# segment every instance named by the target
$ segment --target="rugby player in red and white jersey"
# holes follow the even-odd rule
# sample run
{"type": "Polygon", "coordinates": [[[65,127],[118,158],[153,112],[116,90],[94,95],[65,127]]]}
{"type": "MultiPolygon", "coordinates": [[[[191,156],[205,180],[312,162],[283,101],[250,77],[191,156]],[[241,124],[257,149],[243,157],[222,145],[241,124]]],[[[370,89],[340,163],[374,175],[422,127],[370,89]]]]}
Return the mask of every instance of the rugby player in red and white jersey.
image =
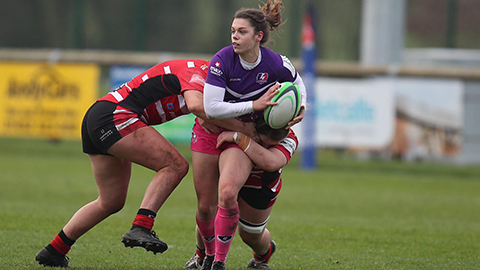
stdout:
{"type": "MultiPolygon", "coordinates": [[[[261,140],[259,144],[241,132],[224,131],[217,138],[217,148],[228,148],[235,144],[244,149],[244,153],[251,159],[254,164],[246,182],[240,190],[238,196],[239,218],[239,234],[244,242],[252,248],[254,257],[249,262],[247,266],[251,268],[264,269],[268,268],[268,262],[275,251],[276,245],[271,238],[269,230],[266,228],[273,206],[282,187],[282,181],[281,177],[282,169],[288,163],[298,147],[298,139],[292,129],[272,129],[260,118],[256,120],[258,134],[261,140]]],[[[204,242],[197,226],[196,233],[196,240],[197,250],[184,267],[188,269],[200,269],[206,256],[204,242]]]]}
{"type": "MultiPolygon", "coordinates": [[[[131,176],[132,163],[139,164],[156,172],[147,189],[131,228],[121,239],[125,246],[140,246],[155,253],[164,251],[168,248],[167,244],[160,240],[152,229],[157,212],[188,171],[189,163],[169,141],[162,136],[152,125],[157,125],[191,112],[206,119],[203,109],[203,91],[208,65],[208,61],[198,60],[174,60],[158,64],[147,70],[95,102],[86,113],[82,125],[82,140],[83,150],[91,160],[93,173],[98,189],[98,198],[79,209],[52,241],[37,254],[35,259],[44,266],[61,267],[69,267],[66,255],[76,240],[107,217],[121,210],[124,206],[131,176]]],[[[254,127],[235,119],[215,123],[231,130],[250,130],[254,136],[254,127]]]]}

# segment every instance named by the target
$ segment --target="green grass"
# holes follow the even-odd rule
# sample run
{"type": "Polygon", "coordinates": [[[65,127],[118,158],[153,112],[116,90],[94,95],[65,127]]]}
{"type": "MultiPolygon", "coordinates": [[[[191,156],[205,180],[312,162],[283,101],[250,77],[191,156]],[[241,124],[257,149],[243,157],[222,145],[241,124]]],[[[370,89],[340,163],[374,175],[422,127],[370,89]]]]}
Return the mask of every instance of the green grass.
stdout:
{"type": "MultiPolygon", "coordinates": [[[[283,170],[284,185],[268,225],[279,248],[271,262],[272,269],[480,269],[480,166],[463,167],[441,164],[404,163],[396,161],[360,161],[345,155],[340,156],[330,151],[320,151],[319,156],[320,167],[315,171],[298,171],[299,155],[283,170]]],[[[55,236],[76,210],[97,196],[88,158],[82,153],[79,141],[54,143],[39,140],[0,139],[0,269],[45,269],[34,261],[35,254],[55,236]]],[[[194,251],[194,233],[196,201],[190,172],[160,211],[154,229],[171,246],[166,253],[154,255],[139,248],[125,248],[120,241],[121,235],[129,229],[146,187],[154,173],[135,165],[125,208],[100,224],[77,241],[69,254],[71,268],[76,269],[181,269],[194,251]]],[[[245,265],[251,257],[251,252],[238,236],[234,240],[228,259],[228,269],[246,269],[245,265]]],[[[179,146],[182,152],[190,159],[189,147],[179,146]]]]}

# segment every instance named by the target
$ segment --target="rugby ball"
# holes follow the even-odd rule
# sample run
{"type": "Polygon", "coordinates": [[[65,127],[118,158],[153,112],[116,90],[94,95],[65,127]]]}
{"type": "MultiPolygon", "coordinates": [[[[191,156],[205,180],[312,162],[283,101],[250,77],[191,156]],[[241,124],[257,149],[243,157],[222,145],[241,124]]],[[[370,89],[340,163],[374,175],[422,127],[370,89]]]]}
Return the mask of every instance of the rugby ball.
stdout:
{"type": "Polygon", "coordinates": [[[275,129],[279,129],[283,128],[293,119],[298,115],[300,110],[301,104],[301,93],[299,87],[295,84],[291,82],[285,82],[280,84],[281,85],[277,94],[273,97],[272,102],[277,102],[277,105],[268,106],[264,111],[264,117],[265,121],[271,128],[275,129]]]}

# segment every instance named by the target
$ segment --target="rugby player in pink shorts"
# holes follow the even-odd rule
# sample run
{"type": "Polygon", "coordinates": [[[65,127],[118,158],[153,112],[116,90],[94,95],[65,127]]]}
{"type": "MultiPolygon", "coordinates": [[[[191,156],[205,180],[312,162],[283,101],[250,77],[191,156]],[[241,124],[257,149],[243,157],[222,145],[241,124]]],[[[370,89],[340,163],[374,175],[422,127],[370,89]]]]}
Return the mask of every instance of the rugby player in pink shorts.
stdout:
{"type": "MultiPolygon", "coordinates": [[[[306,102],[306,90],[302,79],[288,58],[269,49],[264,46],[269,40],[271,32],[282,24],[281,15],[283,4],[280,0],[269,0],[258,9],[239,9],[234,16],[231,26],[231,44],[219,50],[211,59],[204,90],[204,108],[206,115],[209,119],[220,119],[236,117],[246,122],[253,121],[261,115],[264,109],[271,105],[276,105],[270,101],[278,92],[279,83],[290,82],[297,84],[302,94],[302,105],[299,115],[289,123],[289,127],[299,122],[303,119],[306,102]]],[[[231,147],[223,150],[219,156],[194,150],[192,157],[195,187],[197,194],[198,209],[196,214],[197,224],[206,248],[206,255],[202,268],[208,270],[225,270],[227,255],[237,227],[239,216],[238,194],[248,178],[253,166],[251,159],[239,148],[231,147]]],[[[201,140],[199,136],[192,140],[201,140]]],[[[263,248],[268,250],[268,245],[263,248]]]]}

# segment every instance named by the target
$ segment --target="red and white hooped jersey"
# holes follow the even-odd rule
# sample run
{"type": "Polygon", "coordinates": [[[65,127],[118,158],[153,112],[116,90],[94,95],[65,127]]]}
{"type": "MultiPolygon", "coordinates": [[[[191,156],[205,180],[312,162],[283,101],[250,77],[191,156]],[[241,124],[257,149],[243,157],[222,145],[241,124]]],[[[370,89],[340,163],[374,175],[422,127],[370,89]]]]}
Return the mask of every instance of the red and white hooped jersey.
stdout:
{"type": "MultiPolygon", "coordinates": [[[[281,175],[282,169],[273,172],[269,172],[265,171],[256,165],[255,164],[246,182],[243,187],[250,188],[259,189],[268,187],[276,195],[280,191],[281,185],[281,175]]],[[[298,139],[296,135],[292,129],[290,129],[289,135],[278,144],[271,147],[280,150],[284,154],[287,159],[287,164],[295,152],[298,146],[298,139]]]]}
{"type": "Polygon", "coordinates": [[[117,104],[137,114],[149,125],[157,125],[171,120],[179,116],[190,113],[187,107],[182,93],[187,90],[195,90],[203,92],[208,66],[208,61],[200,60],[173,60],[161,63],[152,67],[98,100],[99,101],[109,101],[117,104]],[[179,80],[177,81],[169,75],[173,75],[179,80]]]}

